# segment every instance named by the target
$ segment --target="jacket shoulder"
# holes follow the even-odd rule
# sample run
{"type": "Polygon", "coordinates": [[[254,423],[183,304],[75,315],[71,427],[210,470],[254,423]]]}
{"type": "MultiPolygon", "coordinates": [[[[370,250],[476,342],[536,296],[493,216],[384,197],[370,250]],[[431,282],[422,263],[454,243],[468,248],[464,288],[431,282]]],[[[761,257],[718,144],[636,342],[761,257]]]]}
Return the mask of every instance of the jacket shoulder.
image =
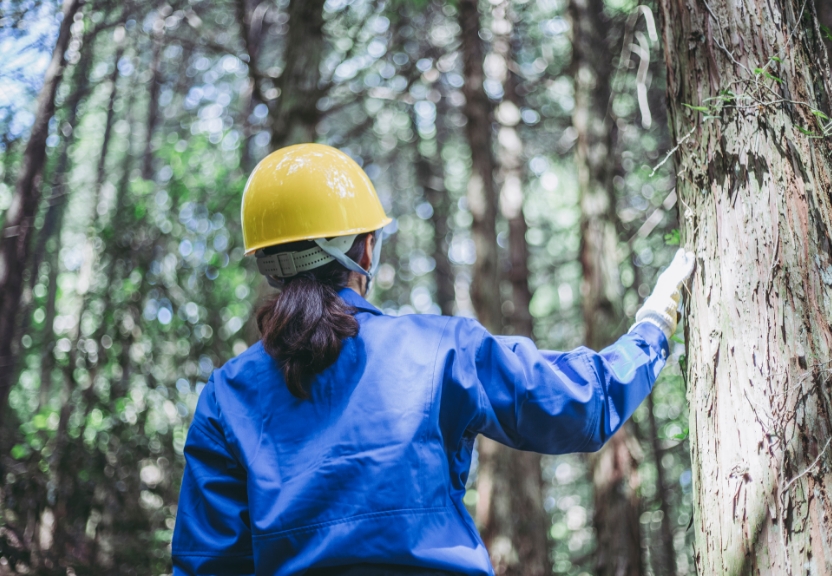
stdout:
{"type": "Polygon", "coordinates": [[[220,376],[225,380],[236,380],[241,377],[244,379],[250,378],[252,375],[278,369],[276,363],[272,357],[267,354],[261,341],[258,341],[242,353],[235,357],[230,359],[215,371],[215,378],[220,376]]]}

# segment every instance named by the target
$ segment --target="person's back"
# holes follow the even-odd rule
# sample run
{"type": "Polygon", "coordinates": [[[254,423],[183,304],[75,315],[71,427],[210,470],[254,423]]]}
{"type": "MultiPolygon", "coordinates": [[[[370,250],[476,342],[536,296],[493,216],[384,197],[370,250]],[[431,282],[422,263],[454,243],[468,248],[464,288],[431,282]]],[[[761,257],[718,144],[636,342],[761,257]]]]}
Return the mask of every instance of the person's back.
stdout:
{"type": "Polygon", "coordinates": [[[174,574],[253,574],[273,576],[340,574],[413,574],[493,574],[489,556],[462,501],[477,433],[515,448],[550,453],[596,450],[620,427],[650,390],[667,356],[667,332],[660,322],[641,322],[611,347],[599,353],[583,348],[566,353],[539,351],[529,339],[494,337],[473,319],[427,315],[386,316],[358,295],[367,288],[346,270],[373,270],[379,256],[371,236],[353,237],[338,248],[334,241],[280,245],[280,251],[261,251],[258,263],[284,290],[257,315],[263,339],[215,372],[201,395],[185,449],[186,463],[173,543],[174,574]]]}

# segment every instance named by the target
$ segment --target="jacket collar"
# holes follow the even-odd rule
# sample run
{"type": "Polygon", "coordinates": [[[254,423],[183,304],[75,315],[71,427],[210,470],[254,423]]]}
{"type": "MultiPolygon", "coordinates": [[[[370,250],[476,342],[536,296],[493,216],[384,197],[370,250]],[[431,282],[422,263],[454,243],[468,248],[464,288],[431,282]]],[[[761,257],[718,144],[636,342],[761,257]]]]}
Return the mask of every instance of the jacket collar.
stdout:
{"type": "Polygon", "coordinates": [[[344,286],[338,293],[341,298],[349,305],[359,310],[371,313],[375,315],[382,315],[383,313],[377,308],[368,302],[356,292],[352,289],[344,286]]]}

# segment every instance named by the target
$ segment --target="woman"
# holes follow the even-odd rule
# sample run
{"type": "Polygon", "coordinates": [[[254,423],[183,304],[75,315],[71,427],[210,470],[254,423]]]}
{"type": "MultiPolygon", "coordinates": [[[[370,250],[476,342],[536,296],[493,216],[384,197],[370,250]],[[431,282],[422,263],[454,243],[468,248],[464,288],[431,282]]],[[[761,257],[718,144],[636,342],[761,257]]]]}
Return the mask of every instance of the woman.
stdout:
{"type": "Polygon", "coordinates": [[[494,574],[486,550],[462,502],[475,438],[479,433],[514,448],[552,454],[597,450],[631,415],[650,390],[667,357],[667,339],[675,328],[679,289],[692,270],[693,256],[680,251],[639,313],[630,332],[600,354],[584,348],[565,353],[538,350],[529,339],[494,337],[473,319],[427,315],[387,316],[363,299],[380,257],[380,229],[389,222],[368,177],[348,156],[328,146],[309,144],[282,149],[263,160],[253,171],[243,195],[242,218],[246,251],[257,256],[258,268],[281,292],[257,313],[262,340],[215,372],[201,394],[185,449],[186,463],[173,542],[174,574],[256,575],[335,574],[494,574]]]}

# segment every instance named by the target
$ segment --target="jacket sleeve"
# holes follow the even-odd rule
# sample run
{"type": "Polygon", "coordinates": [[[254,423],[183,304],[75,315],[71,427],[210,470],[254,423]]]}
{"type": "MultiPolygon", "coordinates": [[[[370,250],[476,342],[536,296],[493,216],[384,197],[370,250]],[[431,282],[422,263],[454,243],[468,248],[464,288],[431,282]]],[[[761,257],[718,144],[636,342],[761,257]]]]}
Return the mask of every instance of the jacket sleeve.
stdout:
{"type": "Polygon", "coordinates": [[[174,576],[196,575],[237,576],[254,574],[254,567],[246,485],[246,473],[230,451],[223,432],[212,378],[202,391],[184,449],[186,464],[180,494],[172,546],[174,576]]]}
{"type": "Polygon", "coordinates": [[[648,323],[641,323],[609,347],[599,352],[582,347],[569,352],[539,351],[529,338],[494,337],[479,326],[479,335],[472,332],[458,336],[469,342],[480,342],[475,345],[462,344],[453,369],[458,398],[454,402],[457,407],[468,405],[470,417],[465,433],[478,433],[514,448],[549,454],[596,451],[618,430],[650,392],[667,356],[667,340],[661,330],[648,323]]]}

